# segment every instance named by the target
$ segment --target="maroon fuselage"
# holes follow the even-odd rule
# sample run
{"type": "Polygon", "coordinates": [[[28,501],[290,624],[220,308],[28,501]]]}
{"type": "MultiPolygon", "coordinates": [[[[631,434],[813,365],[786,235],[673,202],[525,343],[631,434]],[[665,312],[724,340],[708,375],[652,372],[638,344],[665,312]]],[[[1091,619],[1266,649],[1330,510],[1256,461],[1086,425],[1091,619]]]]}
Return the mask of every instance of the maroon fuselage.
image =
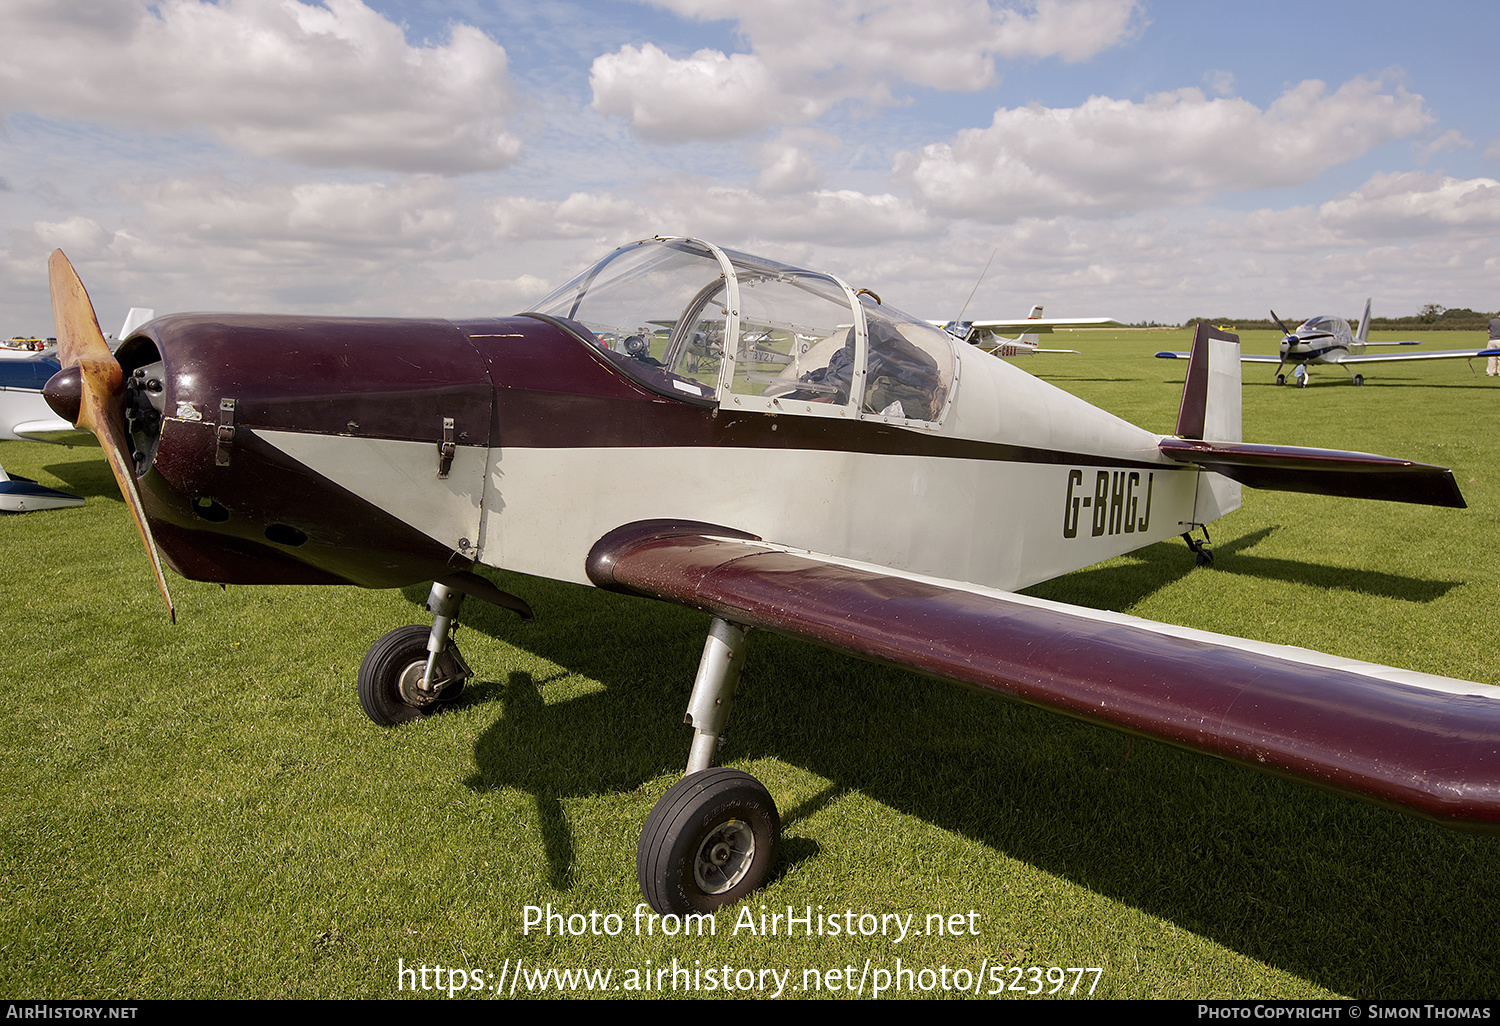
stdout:
{"type": "Polygon", "coordinates": [[[370,587],[401,587],[470,568],[475,561],[319,475],[254,434],[264,430],[431,443],[436,473],[448,418],[456,446],[550,448],[678,446],[853,451],[919,456],[1153,469],[1149,462],[934,435],[875,422],[789,417],[722,410],[711,396],[697,398],[659,393],[619,368],[620,355],[605,352],[565,327],[538,316],[462,321],[191,314],[159,317],[117,353],[126,373],[161,360],[164,417],[152,465],[139,479],[145,507],[168,565],[187,578],[225,583],[353,583],[370,587]]]}

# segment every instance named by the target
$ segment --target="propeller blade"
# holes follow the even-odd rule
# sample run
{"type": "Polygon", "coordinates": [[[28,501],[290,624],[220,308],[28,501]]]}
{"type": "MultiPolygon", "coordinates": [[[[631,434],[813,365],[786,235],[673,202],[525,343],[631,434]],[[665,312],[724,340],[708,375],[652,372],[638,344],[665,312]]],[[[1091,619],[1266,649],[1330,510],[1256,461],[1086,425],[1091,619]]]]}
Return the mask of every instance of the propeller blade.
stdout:
{"type": "Polygon", "coordinates": [[[1285,336],[1292,337],[1293,333],[1289,330],[1286,327],[1277,315],[1271,310],[1271,316],[1283,332],[1285,336]]]}
{"type": "Polygon", "coordinates": [[[107,455],[110,468],[133,516],[171,620],[175,624],[175,610],[163,574],[159,553],[146,519],[136,481],[124,424],[124,373],[105,342],[87,292],[66,256],[59,248],[49,257],[49,280],[59,354],[62,369],[44,391],[50,405],[62,405],[78,427],[93,432],[107,455]]]}

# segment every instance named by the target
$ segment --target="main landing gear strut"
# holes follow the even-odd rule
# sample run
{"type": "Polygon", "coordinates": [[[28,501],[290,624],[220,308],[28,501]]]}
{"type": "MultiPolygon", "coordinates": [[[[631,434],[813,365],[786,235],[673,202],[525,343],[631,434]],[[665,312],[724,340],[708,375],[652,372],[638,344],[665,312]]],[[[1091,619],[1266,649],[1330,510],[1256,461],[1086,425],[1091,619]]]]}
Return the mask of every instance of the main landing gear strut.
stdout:
{"type": "Polygon", "coordinates": [[[709,912],[734,902],[764,884],[775,861],[780,831],[779,814],[768,792],[755,778],[739,770],[711,766],[723,733],[746,654],[746,629],[717,617],[712,621],[685,718],[694,734],[684,778],[670,788],[651,811],[638,842],[637,874],[642,893],[657,912],[681,914],[709,912]]]}

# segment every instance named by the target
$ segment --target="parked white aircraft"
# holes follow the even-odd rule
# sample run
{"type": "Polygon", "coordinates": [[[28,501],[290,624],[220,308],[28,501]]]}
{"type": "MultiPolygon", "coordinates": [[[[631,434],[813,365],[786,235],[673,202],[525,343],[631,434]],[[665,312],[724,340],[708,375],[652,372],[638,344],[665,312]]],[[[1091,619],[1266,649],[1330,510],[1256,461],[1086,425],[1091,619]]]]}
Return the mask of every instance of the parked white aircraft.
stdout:
{"type": "Polygon", "coordinates": [[[1111,318],[1043,318],[1043,305],[1035,305],[1026,319],[935,322],[952,334],[987,352],[1006,357],[1044,353],[1078,353],[1077,349],[1040,349],[1040,334],[1048,334],[1058,329],[1121,326],[1120,322],[1111,318]],[[1018,337],[1004,337],[1002,331],[1021,331],[1018,337]]]}
{"type": "MultiPolygon", "coordinates": [[[[1271,310],[1271,316],[1284,333],[1279,357],[1266,354],[1241,354],[1241,362],[1277,363],[1276,384],[1286,384],[1285,367],[1291,365],[1293,378],[1299,387],[1306,387],[1310,382],[1309,365],[1316,363],[1343,366],[1355,385],[1363,385],[1364,376],[1349,365],[1411,361],[1453,359],[1495,355],[1500,352],[1493,348],[1484,348],[1393,354],[1364,354],[1365,347],[1375,346],[1413,346],[1422,344],[1420,340],[1368,342],[1371,302],[1368,298],[1358,331],[1352,332],[1347,321],[1338,317],[1322,315],[1308,319],[1293,332],[1271,310]]],[[[1188,352],[1163,352],[1156,353],[1158,358],[1188,358],[1188,352]]]]}

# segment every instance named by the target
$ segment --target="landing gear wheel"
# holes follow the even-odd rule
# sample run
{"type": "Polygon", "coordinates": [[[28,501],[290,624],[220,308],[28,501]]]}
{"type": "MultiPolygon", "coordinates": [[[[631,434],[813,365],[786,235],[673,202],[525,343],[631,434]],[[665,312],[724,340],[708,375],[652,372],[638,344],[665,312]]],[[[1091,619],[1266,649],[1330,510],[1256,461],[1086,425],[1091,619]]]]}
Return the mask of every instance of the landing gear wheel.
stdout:
{"type": "Polygon", "coordinates": [[[1306,388],[1308,385],[1308,377],[1304,375],[1297,380],[1298,387],[1302,388],[1306,388]]]}
{"type": "Polygon", "coordinates": [[[734,769],[715,767],[687,776],[669,789],[649,814],[638,843],[637,868],[639,886],[648,903],[661,914],[707,913],[736,901],[763,885],[775,861],[780,829],[779,814],[768,792],[754,777],[734,769]]]}
{"type": "Polygon", "coordinates": [[[1201,542],[1194,539],[1191,532],[1185,533],[1181,536],[1189,548],[1195,555],[1196,565],[1203,567],[1213,566],[1213,554],[1209,546],[1206,527],[1204,527],[1205,539],[1201,542]]]}
{"type": "MultiPolygon", "coordinates": [[[[431,632],[429,627],[418,624],[394,629],[382,637],[367,651],[358,674],[358,691],[361,707],[371,720],[380,726],[394,726],[430,715],[443,704],[457,697],[463,686],[463,677],[459,678],[432,697],[424,696],[419,689],[428,658],[427,643],[431,632]]],[[[462,662],[451,642],[444,656],[450,652],[462,662]]]]}
{"type": "Polygon", "coordinates": [[[1359,374],[1355,374],[1353,378],[1353,384],[1356,386],[1361,386],[1364,382],[1363,376],[1359,374]]]}
{"type": "Polygon", "coordinates": [[[1278,374],[1276,377],[1276,384],[1279,386],[1284,386],[1286,382],[1286,376],[1283,374],[1278,374]]]}

